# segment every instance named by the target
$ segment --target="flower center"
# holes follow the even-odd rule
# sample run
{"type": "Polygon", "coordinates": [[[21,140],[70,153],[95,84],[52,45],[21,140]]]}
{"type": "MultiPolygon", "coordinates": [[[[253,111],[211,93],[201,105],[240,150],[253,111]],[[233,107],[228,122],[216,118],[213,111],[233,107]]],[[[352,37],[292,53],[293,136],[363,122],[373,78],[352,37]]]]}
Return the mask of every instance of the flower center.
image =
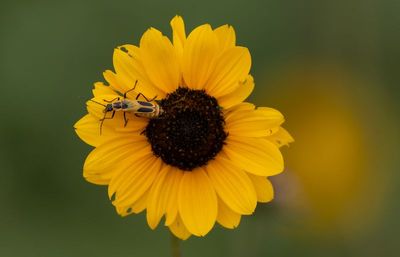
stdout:
{"type": "Polygon", "coordinates": [[[227,135],[224,129],[224,119],[220,108],[216,99],[206,94],[204,90],[196,90],[180,87],[158,103],[164,111],[159,117],[150,120],[145,130],[145,134],[152,147],[152,152],[166,163],[179,168],[183,170],[190,171],[197,167],[205,165],[209,160],[213,159],[222,148],[227,135]]]}

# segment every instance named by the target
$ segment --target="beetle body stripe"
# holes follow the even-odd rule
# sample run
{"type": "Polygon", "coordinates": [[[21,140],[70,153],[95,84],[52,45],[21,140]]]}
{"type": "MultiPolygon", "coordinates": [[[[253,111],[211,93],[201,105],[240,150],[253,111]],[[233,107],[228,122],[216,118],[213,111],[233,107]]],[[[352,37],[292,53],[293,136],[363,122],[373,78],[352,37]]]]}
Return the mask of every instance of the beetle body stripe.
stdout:
{"type": "Polygon", "coordinates": [[[118,99],[115,101],[111,103],[106,105],[105,112],[114,112],[112,111],[121,112],[130,112],[142,117],[153,118],[155,118],[162,114],[162,110],[160,106],[155,102],[149,102],[134,100],[132,100],[125,98],[123,99],[118,99]]]}

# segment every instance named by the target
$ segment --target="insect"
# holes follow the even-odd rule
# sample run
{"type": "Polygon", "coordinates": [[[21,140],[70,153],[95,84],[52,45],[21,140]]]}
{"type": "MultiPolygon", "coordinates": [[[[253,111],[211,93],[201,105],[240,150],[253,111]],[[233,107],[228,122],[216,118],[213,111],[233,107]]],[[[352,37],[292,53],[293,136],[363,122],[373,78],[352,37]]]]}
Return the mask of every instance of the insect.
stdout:
{"type": "Polygon", "coordinates": [[[93,100],[89,100],[105,107],[104,110],[104,115],[102,119],[100,119],[100,135],[101,133],[104,120],[109,119],[113,119],[116,112],[123,112],[124,122],[124,126],[126,126],[128,122],[127,113],[132,113],[136,116],[141,117],[152,118],[156,118],[160,116],[163,112],[163,110],[158,104],[155,100],[156,96],[151,99],[149,99],[141,93],[136,96],[135,100],[127,99],[127,93],[128,93],[136,88],[137,82],[136,80],[134,87],[124,93],[123,97],[117,97],[113,99],[109,100],[103,99],[108,104],[103,104],[93,100]],[[141,101],[137,99],[141,96],[147,101],[141,101]],[[107,113],[111,113],[112,113],[110,117],[106,117],[107,113]]]}

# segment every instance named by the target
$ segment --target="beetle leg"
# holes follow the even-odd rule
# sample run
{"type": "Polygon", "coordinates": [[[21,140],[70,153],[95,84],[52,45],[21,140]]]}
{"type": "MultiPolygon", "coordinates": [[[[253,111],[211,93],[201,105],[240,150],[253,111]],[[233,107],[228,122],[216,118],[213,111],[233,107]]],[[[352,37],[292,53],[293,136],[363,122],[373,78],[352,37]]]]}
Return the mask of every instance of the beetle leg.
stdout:
{"type": "Polygon", "coordinates": [[[150,102],[154,101],[157,97],[157,95],[155,96],[151,99],[148,101],[150,102]]]}
{"type": "Polygon", "coordinates": [[[109,119],[113,119],[116,111],[113,111],[111,117],[106,117],[107,112],[106,111],[102,119],[99,120],[101,121],[100,128],[100,136],[102,133],[102,128],[104,121],[104,120],[109,119]]]}
{"type": "Polygon", "coordinates": [[[102,100],[108,103],[111,103],[115,101],[115,100],[119,100],[119,97],[117,97],[111,100],[108,100],[104,99],[102,100]]]}
{"type": "Polygon", "coordinates": [[[126,112],[125,111],[123,115],[124,119],[124,127],[126,127],[128,122],[128,120],[126,116],[126,112]]]}
{"type": "Polygon", "coordinates": [[[143,93],[139,93],[136,98],[136,100],[141,96],[148,102],[154,101],[157,97],[157,95],[151,99],[148,99],[143,93]]]}
{"type": "Polygon", "coordinates": [[[137,86],[138,80],[136,80],[133,88],[132,88],[125,92],[123,96],[124,96],[125,99],[126,97],[128,92],[130,92],[134,90],[135,90],[136,86],[137,86]]]}

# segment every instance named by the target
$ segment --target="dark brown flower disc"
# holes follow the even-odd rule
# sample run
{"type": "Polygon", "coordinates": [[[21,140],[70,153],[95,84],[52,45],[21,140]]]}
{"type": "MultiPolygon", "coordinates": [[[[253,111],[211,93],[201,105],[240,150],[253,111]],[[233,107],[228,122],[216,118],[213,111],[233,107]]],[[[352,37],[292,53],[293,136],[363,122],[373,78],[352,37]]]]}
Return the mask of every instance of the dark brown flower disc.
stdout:
{"type": "Polygon", "coordinates": [[[224,119],[220,108],[216,99],[206,94],[204,90],[194,90],[181,87],[158,102],[164,112],[158,117],[150,120],[144,132],[150,142],[154,155],[161,158],[166,163],[184,170],[189,171],[206,164],[210,160],[214,158],[222,148],[227,135],[224,129],[224,119]]]}

